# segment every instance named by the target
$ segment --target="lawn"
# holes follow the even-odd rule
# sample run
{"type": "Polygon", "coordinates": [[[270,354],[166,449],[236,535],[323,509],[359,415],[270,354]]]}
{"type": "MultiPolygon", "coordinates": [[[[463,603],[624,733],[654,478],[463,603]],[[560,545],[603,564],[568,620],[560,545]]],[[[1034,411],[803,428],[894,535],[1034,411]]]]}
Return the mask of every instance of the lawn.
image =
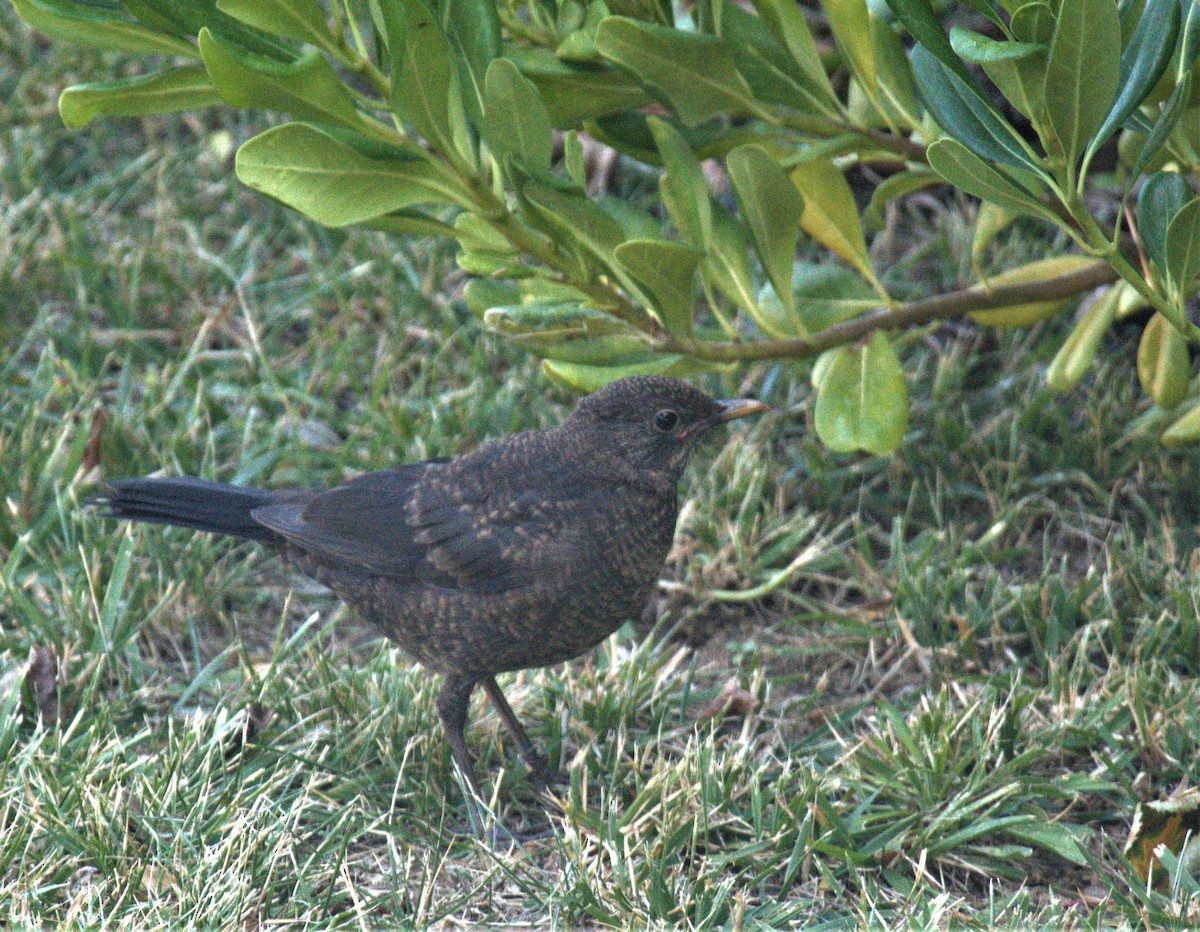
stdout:
{"type": "MultiPolygon", "coordinates": [[[[906,442],[895,457],[833,456],[815,441],[807,367],[766,363],[699,381],[713,393],[760,396],[774,410],[711,443],[685,478],[677,541],[650,609],[585,659],[501,681],[532,736],[572,778],[550,811],[536,798],[498,717],[477,697],[469,740],[505,826],[548,829],[519,848],[494,848],[466,834],[466,812],[434,706],[437,683],[318,588],[250,547],[187,532],[104,522],[84,504],[104,479],[161,472],[272,486],[333,484],[363,471],[462,451],[507,432],[557,423],[574,403],[529,357],[483,330],[461,300],[464,279],[447,244],[324,230],[235,184],[231,151],[257,127],[223,111],[151,120],[107,120],[71,134],[58,121],[55,96],[68,83],[130,72],[133,62],[37,38],[0,5],[0,384],[0,913],[15,926],[226,927],[302,923],[315,928],[499,924],[638,927],[1191,927],[1200,917],[1200,887],[1187,871],[1149,891],[1121,855],[1137,806],[1196,783],[1200,742],[1200,461],[1193,450],[1163,451],[1133,368],[1141,323],[1117,324],[1085,383],[1066,397],[1047,392],[1043,374],[1070,321],[1005,332],[954,322],[915,333],[903,349],[914,406],[906,442]]],[[[887,282],[896,294],[934,293],[967,280],[972,208],[946,191],[907,208],[887,282]]],[[[1028,225],[1000,242],[997,264],[1062,247],[1028,225]]]]}

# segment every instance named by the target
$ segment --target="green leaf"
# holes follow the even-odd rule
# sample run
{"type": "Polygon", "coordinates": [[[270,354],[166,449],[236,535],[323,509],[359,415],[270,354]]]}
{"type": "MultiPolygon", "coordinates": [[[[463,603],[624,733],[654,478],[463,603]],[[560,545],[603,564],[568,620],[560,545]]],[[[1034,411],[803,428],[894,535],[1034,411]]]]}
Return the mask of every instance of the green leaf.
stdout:
{"type": "Polygon", "coordinates": [[[898,125],[916,128],[921,127],[923,110],[919,101],[911,64],[900,38],[890,21],[872,15],[870,19],[870,38],[874,51],[878,87],[877,92],[878,104],[890,127],[898,125]]]}
{"type": "Polygon", "coordinates": [[[246,24],[267,33],[301,41],[326,49],[336,47],[336,37],[332,35],[323,11],[315,0],[216,0],[218,10],[246,24]]]}
{"type": "Polygon", "coordinates": [[[1047,118],[1063,148],[1067,164],[1073,167],[1081,154],[1103,124],[1115,100],[1120,77],[1121,43],[1120,21],[1115,0],[1062,0],[1047,62],[1045,97],[1047,118]]]}
{"type": "Polygon", "coordinates": [[[798,164],[790,173],[792,181],[803,196],[804,209],[800,221],[801,227],[812,237],[856,269],[875,285],[877,281],[870,264],[858,211],[853,195],[844,177],[831,160],[819,159],[798,164]]]}
{"type": "Polygon", "coordinates": [[[501,55],[501,34],[498,13],[498,4],[493,0],[440,0],[438,7],[442,28],[454,50],[467,111],[476,126],[482,126],[483,119],[486,75],[491,63],[501,55]]]}
{"type": "Polygon", "coordinates": [[[875,331],[866,347],[839,347],[834,353],[818,385],[814,420],[818,436],[829,449],[836,452],[863,450],[877,454],[892,453],[899,447],[907,427],[909,412],[908,393],[904,374],[892,345],[881,332],[875,331]]]}
{"type": "Polygon", "coordinates": [[[929,146],[927,153],[930,166],[949,183],[973,196],[995,204],[1013,213],[1030,215],[1056,223],[1058,219],[1031,194],[1025,190],[1009,175],[980,158],[956,140],[943,138],[929,146]]]}
{"type": "Polygon", "coordinates": [[[885,227],[884,208],[891,202],[928,187],[940,185],[943,180],[936,174],[926,169],[906,169],[890,176],[876,187],[867,208],[862,215],[867,228],[880,232],[885,227]]]}
{"type": "Polygon", "coordinates": [[[656,354],[644,361],[616,366],[597,366],[545,360],[542,365],[544,373],[554,381],[572,390],[585,393],[593,392],[620,378],[637,375],[659,375],[677,378],[685,378],[704,372],[729,368],[729,366],[696,359],[690,356],[656,354]]]}
{"type": "Polygon", "coordinates": [[[1137,179],[1152,163],[1161,159],[1161,164],[1165,164],[1168,153],[1163,151],[1163,147],[1175,128],[1184,112],[1186,103],[1190,97],[1190,86],[1193,78],[1189,72],[1175,88],[1165,102],[1149,133],[1144,136],[1138,154],[1131,159],[1130,179],[1137,179]]]}
{"type": "Polygon", "coordinates": [[[870,21],[866,3],[862,0],[824,0],[821,4],[836,42],[845,54],[852,72],[873,100],[878,90],[878,84],[874,51],[870,38],[870,21]]]}
{"type": "Polygon", "coordinates": [[[990,201],[983,201],[980,206],[977,216],[972,241],[972,265],[978,278],[983,278],[983,258],[987,248],[1001,232],[1012,224],[1018,214],[1009,211],[990,201]]]}
{"type": "Polygon", "coordinates": [[[341,125],[362,129],[362,121],[347,90],[326,58],[318,51],[312,51],[292,63],[283,63],[231,49],[206,28],[199,33],[199,45],[206,69],[217,91],[229,106],[279,111],[303,120],[341,125]]]}
{"type": "Polygon", "coordinates": [[[1091,365],[1097,353],[1102,340],[1116,318],[1121,289],[1115,285],[1089,299],[1085,310],[1047,369],[1046,380],[1049,390],[1058,393],[1066,392],[1077,384],[1091,365]]]}
{"type": "Polygon", "coordinates": [[[1200,197],[1184,205],[1170,222],[1166,237],[1166,272],[1171,282],[1179,305],[1192,293],[1196,277],[1200,272],[1200,197]]]}
{"type": "Polygon", "coordinates": [[[1137,357],[1137,368],[1139,380],[1143,389],[1160,408],[1172,409],[1185,399],[1190,377],[1190,360],[1186,341],[1177,329],[1162,314],[1154,313],[1146,324],[1139,345],[1137,357]]]}
{"type": "Polygon", "coordinates": [[[757,301],[748,259],[748,244],[745,229],[732,215],[719,206],[713,206],[711,218],[711,239],[708,245],[708,253],[702,264],[702,274],[707,284],[717,289],[736,305],[753,315],[757,314],[757,301]]]}
{"type": "Polygon", "coordinates": [[[369,9],[377,34],[381,38],[386,49],[392,66],[397,67],[403,51],[405,32],[405,16],[402,4],[386,0],[369,0],[369,9]]]}
{"type": "Polygon", "coordinates": [[[1050,5],[1042,0],[1034,0],[1020,6],[1013,12],[1010,22],[1010,29],[1017,40],[1039,45],[1049,46],[1053,39],[1056,17],[1050,5]]]}
{"type": "Polygon", "coordinates": [[[805,202],[797,187],[775,160],[757,146],[743,146],[730,152],[727,161],[727,167],[742,214],[768,278],[789,315],[794,314],[795,300],[792,291],[792,268],[796,258],[797,241],[805,202]]]}
{"type": "Polygon", "coordinates": [[[977,64],[983,64],[998,61],[1011,61],[1026,58],[1045,47],[1038,44],[1011,40],[1007,41],[999,41],[960,27],[952,27],[950,31],[950,43],[952,48],[962,59],[977,64]]]}
{"type": "Polygon", "coordinates": [[[1139,194],[1137,204],[1137,226],[1139,236],[1149,255],[1164,275],[1167,271],[1167,233],[1169,225],[1192,195],[1192,190],[1186,179],[1182,175],[1172,172],[1157,172],[1145,181],[1139,194]]]}
{"type": "Polygon", "coordinates": [[[203,65],[189,65],[122,80],[75,85],[65,90],[59,97],[59,111],[65,125],[72,129],[79,129],[96,116],[141,116],[162,114],[211,106],[221,102],[220,96],[213,86],[203,65]]]}
{"type": "Polygon", "coordinates": [[[523,76],[512,62],[506,59],[495,59],[488,68],[485,85],[485,103],[484,134],[489,146],[498,159],[508,155],[516,160],[533,176],[549,175],[553,151],[552,131],[549,116],[533,83],[523,76]]]}
{"type": "Polygon", "coordinates": [[[1143,102],[1165,72],[1174,51],[1180,26],[1179,0],[1147,0],[1144,10],[1125,50],[1121,53],[1117,95],[1111,109],[1089,146],[1089,151],[1093,152],[1109,138],[1143,102]]]}
{"type": "Polygon", "coordinates": [[[946,132],[984,159],[1019,168],[1028,168],[1041,173],[1041,166],[1032,160],[1021,144],[1015,131],[1009,124],[992,113],[988,105],[951,71],[922,47],[916,47],[912,54],[913,71],[922,98],[931,115],[946,132]]]}
{"type": "Polygon", "coordinates": [[[1200,440],[1200,403],[1197,403],[1179,417],[1164,433],[1162,437],[1163,446],[1174,447],[1195,443],[1200,440]]]}
{"type": "Polygon", "coordinates": [[[451,158],[458,156],[462,163],[471,164],[473,159],[457,66],[449,41],[432,13],[421,0],[405,0],[405,41],[401,62],[393,64],[391,102],[395,114],[442,154],[451,158]]]}
{"type": "Polygon", "coordinates": [[[752,90],[736,69],[726,44],[717,37],[686,32],[619,17],[610,17],[600,24],[597,34],[597,48],[604,57],[634,73],[676,113],[685,125],[694,126],[718,115],[753,113],[758,109],[752,90]]]}
{"type": "Polygon", "coordinates": [[[1032,819],[1020,824],[1007,826],[1003,831],[1011,837],[1051,852],[1071,863],[1085,867],[1090,863],[1086,854],[1066,824],[1032,819]]]}
{"type": "Polygon", "coordinates": [[[1190,74],[1200,51],[1200,5],[1193,2],[1187,4],[1188,13],[1183,22],[1176,81],[1181,83],[1185,76],[1190,74]]]}
{"type": "Polygon", "coordinates": [[[596,366],[606,366],[650,359],[651,354],[644,339],[633,329],[609,315],[593,309],[577,301],[569,302],[538,301],[489,307],[481,313],[485,328],[515,342],[523,348],[545,359],[596,366]]]}
{"type": "Polygon", "coordinates": [[[200,58],[194,45],[178,37],[154,30],[105,8],[60,0],[12,0],[13,6],[19,16],[30,26],[49,37],[84,46],[119,50],[136,54],[158,54],[170,56],[183,56],[193,60],[200,58]]]}
{"type": "Polygon", "coordinates": [[[569,193],[531,179],[522,188],[523,196],[533,208],[530,218],[554,239],[576,247],[598,260],[606,267],[611,268],[615,265],[614,249],[626,239],[620,224],[597,204],[580,195],[569,193]]]}
{"type": "MultiPolygon", "coordinates": [[[[930,0],[887,0],[887,5],[928,55],[935,59],[964,85],[966,90],[982,101],[986,98],[986,93],[978,79],[966,66],[953,49],[930,0]]],[[[914,69],[916,64],[914,48],[914,69]]]]}
{"type": "Polygon", "coordinates": [[[786,47],[792,58],[808,78],[807,87],[836,111],[839,107],[837,98],[821,60],[816,44],[801,7],[790,0],[751,0],[760,17],[776,37],[786,47]]]}
{"type": "Polygon", "coordinates": [[[614,252],[616,261],[649,296],[651,305],[666,330],[674,336],[691,339],[695,299],[693,287],[696,270],[704,251],[690,245],[652,240],[634,240],[618,245],[614,252]]]}
{"type": "Polygon", "coordinates": [[[407,158],[398,150],[396,159],[386,160],[368,158],[319,129],[301,123],[290,123],[270,129],[248,141],[237,152],[235,167],[238,178],[249,187],[275,198],[325,226],[342,227],[374,218],[420,203],[437,202],[471,206],[469,193],[459,187],[456,179],[435,163],[415,156],[407,158]]]}
{"type": "Polygon", "coordinates": [[[712,207],[707,184],[697,157],[682,135],[667,122],[657,117],[649,117],[648,124],[666,171],[660,180],[660,195],[679,232],[691,244],[705,248],[710,238],[712,225],[712,207]]]}
{"type": "Polygon", "coordinates": [[[811,336],[827,328],[883,306],[881,299],[861,277],[852,271],[836,265],[800,262],[793,269],[792,290],[796,297],[794,312],[788,314],[772,289],[764,289],[755,318],[765,332],[777,339],[811,336]]]}
{"type": "Polygon", "coordinates": [[[836,102],[827,91],[828,83],[814,84],[809,75],[792,57],[763,20],[732,4],[723,6],[719,36],[725,40],[737,69],[746,80],[759,101],[788,106],[800,112],[820,115],[835,119],[840,116],[836,102]]]}
{"type": "Polygon", "coordinates": [[[536,86],[556,129],[579,128],[584,121],[609,114],[644,107],[654,101],[633,75],[621,69],[599,69],[568,64],[559,60],[545,49],[511,49],[506,54],[536,86]]]}

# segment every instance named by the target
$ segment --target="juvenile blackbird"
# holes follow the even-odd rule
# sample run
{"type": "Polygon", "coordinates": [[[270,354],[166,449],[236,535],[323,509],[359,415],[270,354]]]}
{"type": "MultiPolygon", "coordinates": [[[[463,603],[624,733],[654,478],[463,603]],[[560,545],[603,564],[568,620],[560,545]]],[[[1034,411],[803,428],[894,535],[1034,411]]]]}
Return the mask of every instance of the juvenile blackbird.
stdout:
{"type": "Polygon", "coordinates": [[[754,400],[716,400],[685,383],[663,377],[632,377],[618,380],[583,400],[561,426],[506,436],[466,454],[365,474],[330,490],[294,489],[274,491],[214,483],[193,478],[149,478],[114,481],[98,498],[109,517],[180,526],[257,541],[330,589],[420,662],[445,678],[436,705],[455,760],[477,796],[482,796],[464,734],[471,691],[481,684],[537,781],[548,780],[547,768],[497,686],[496,673],[550,665],[575,657],[598,643],[643,608],[672,542],[677,516],[677,483],[698,442],[717,424],[767,409],[754,400]]]}

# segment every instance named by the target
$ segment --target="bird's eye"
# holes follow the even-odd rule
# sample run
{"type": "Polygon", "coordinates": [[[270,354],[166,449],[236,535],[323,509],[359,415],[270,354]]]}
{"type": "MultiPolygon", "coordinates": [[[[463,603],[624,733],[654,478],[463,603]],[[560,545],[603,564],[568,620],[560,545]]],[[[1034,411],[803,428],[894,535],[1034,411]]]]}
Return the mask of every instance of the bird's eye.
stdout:
{"type": "Polygon", "coordinates": [[[679,420],[679,416],[674,410],[668,409],[658,411],[654,418],[655,427],[662,432],[670,432],[675,428],[679,420]]]}

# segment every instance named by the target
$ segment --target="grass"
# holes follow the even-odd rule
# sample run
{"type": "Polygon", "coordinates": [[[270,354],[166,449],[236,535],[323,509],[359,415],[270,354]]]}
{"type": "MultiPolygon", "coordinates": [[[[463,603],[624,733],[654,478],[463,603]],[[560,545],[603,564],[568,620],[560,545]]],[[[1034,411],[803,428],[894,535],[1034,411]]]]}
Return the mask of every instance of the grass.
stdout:
{"type": "MultiPolygon", "coordinates": [[[[775,411],[705,453],[685,481],[685,512],[655,607],[653,636],[630,624],[587,659],[506,678],[505,690],[535,739],[572,777],[550,835],[504,854],[461,834],[466,816],[433,705],[436,683],[322,592],[249,548],[181,531],[107,524],[80,504],[103,478],[163,471],[269,485],[334,483],[359,471],[468,449],[489,437],[558,421],[573,402],[543,380],[534,361],[482,332],[457,296],[461,283],[448,247],[323,230],[233,184],[228,147],[256,131],[245,117],[218,113],[62,129],[53,102],[63,85],[128,69],[125,59],[43,43],[1,8],[0,97],[11,102],[0,132],[0,290],[5,300],[0,399],[0,911],[15,926],[204,927],[302,922],[313,927],[502,924],[811,928],[1190,927],[1197,917],[1197,884],[1185,871],[1167,891],[1146,891],[1120,855],[1137,803],[1198,782],[1200,644],[1200,466],[1193,451],[1166,453],[1156,444],[1132,370],[1138,327],[1118,326],[1091,378],[1069,397],[1049,396],[1040,377],[1067,324],[1001,334],[953,325],[915,335],[905,352],[915,409],[904,449],[892,459],[832,456],[815,442],[804,367],[749,368],[708,388],[761,395],[775,411]],[[26,672],[33,651],[56,675],[26,672]]],[[[915,242],[892,275],[951,284],[967,269],[970,226],[960,204],[909,216],[915,242]]],[[[478,703],[469,737],[506,825],[544,822],[497,717],[478,703]]],[[[1024,230],[1001,248],[1032,253],[1048,247],[1024,230]]]]}

